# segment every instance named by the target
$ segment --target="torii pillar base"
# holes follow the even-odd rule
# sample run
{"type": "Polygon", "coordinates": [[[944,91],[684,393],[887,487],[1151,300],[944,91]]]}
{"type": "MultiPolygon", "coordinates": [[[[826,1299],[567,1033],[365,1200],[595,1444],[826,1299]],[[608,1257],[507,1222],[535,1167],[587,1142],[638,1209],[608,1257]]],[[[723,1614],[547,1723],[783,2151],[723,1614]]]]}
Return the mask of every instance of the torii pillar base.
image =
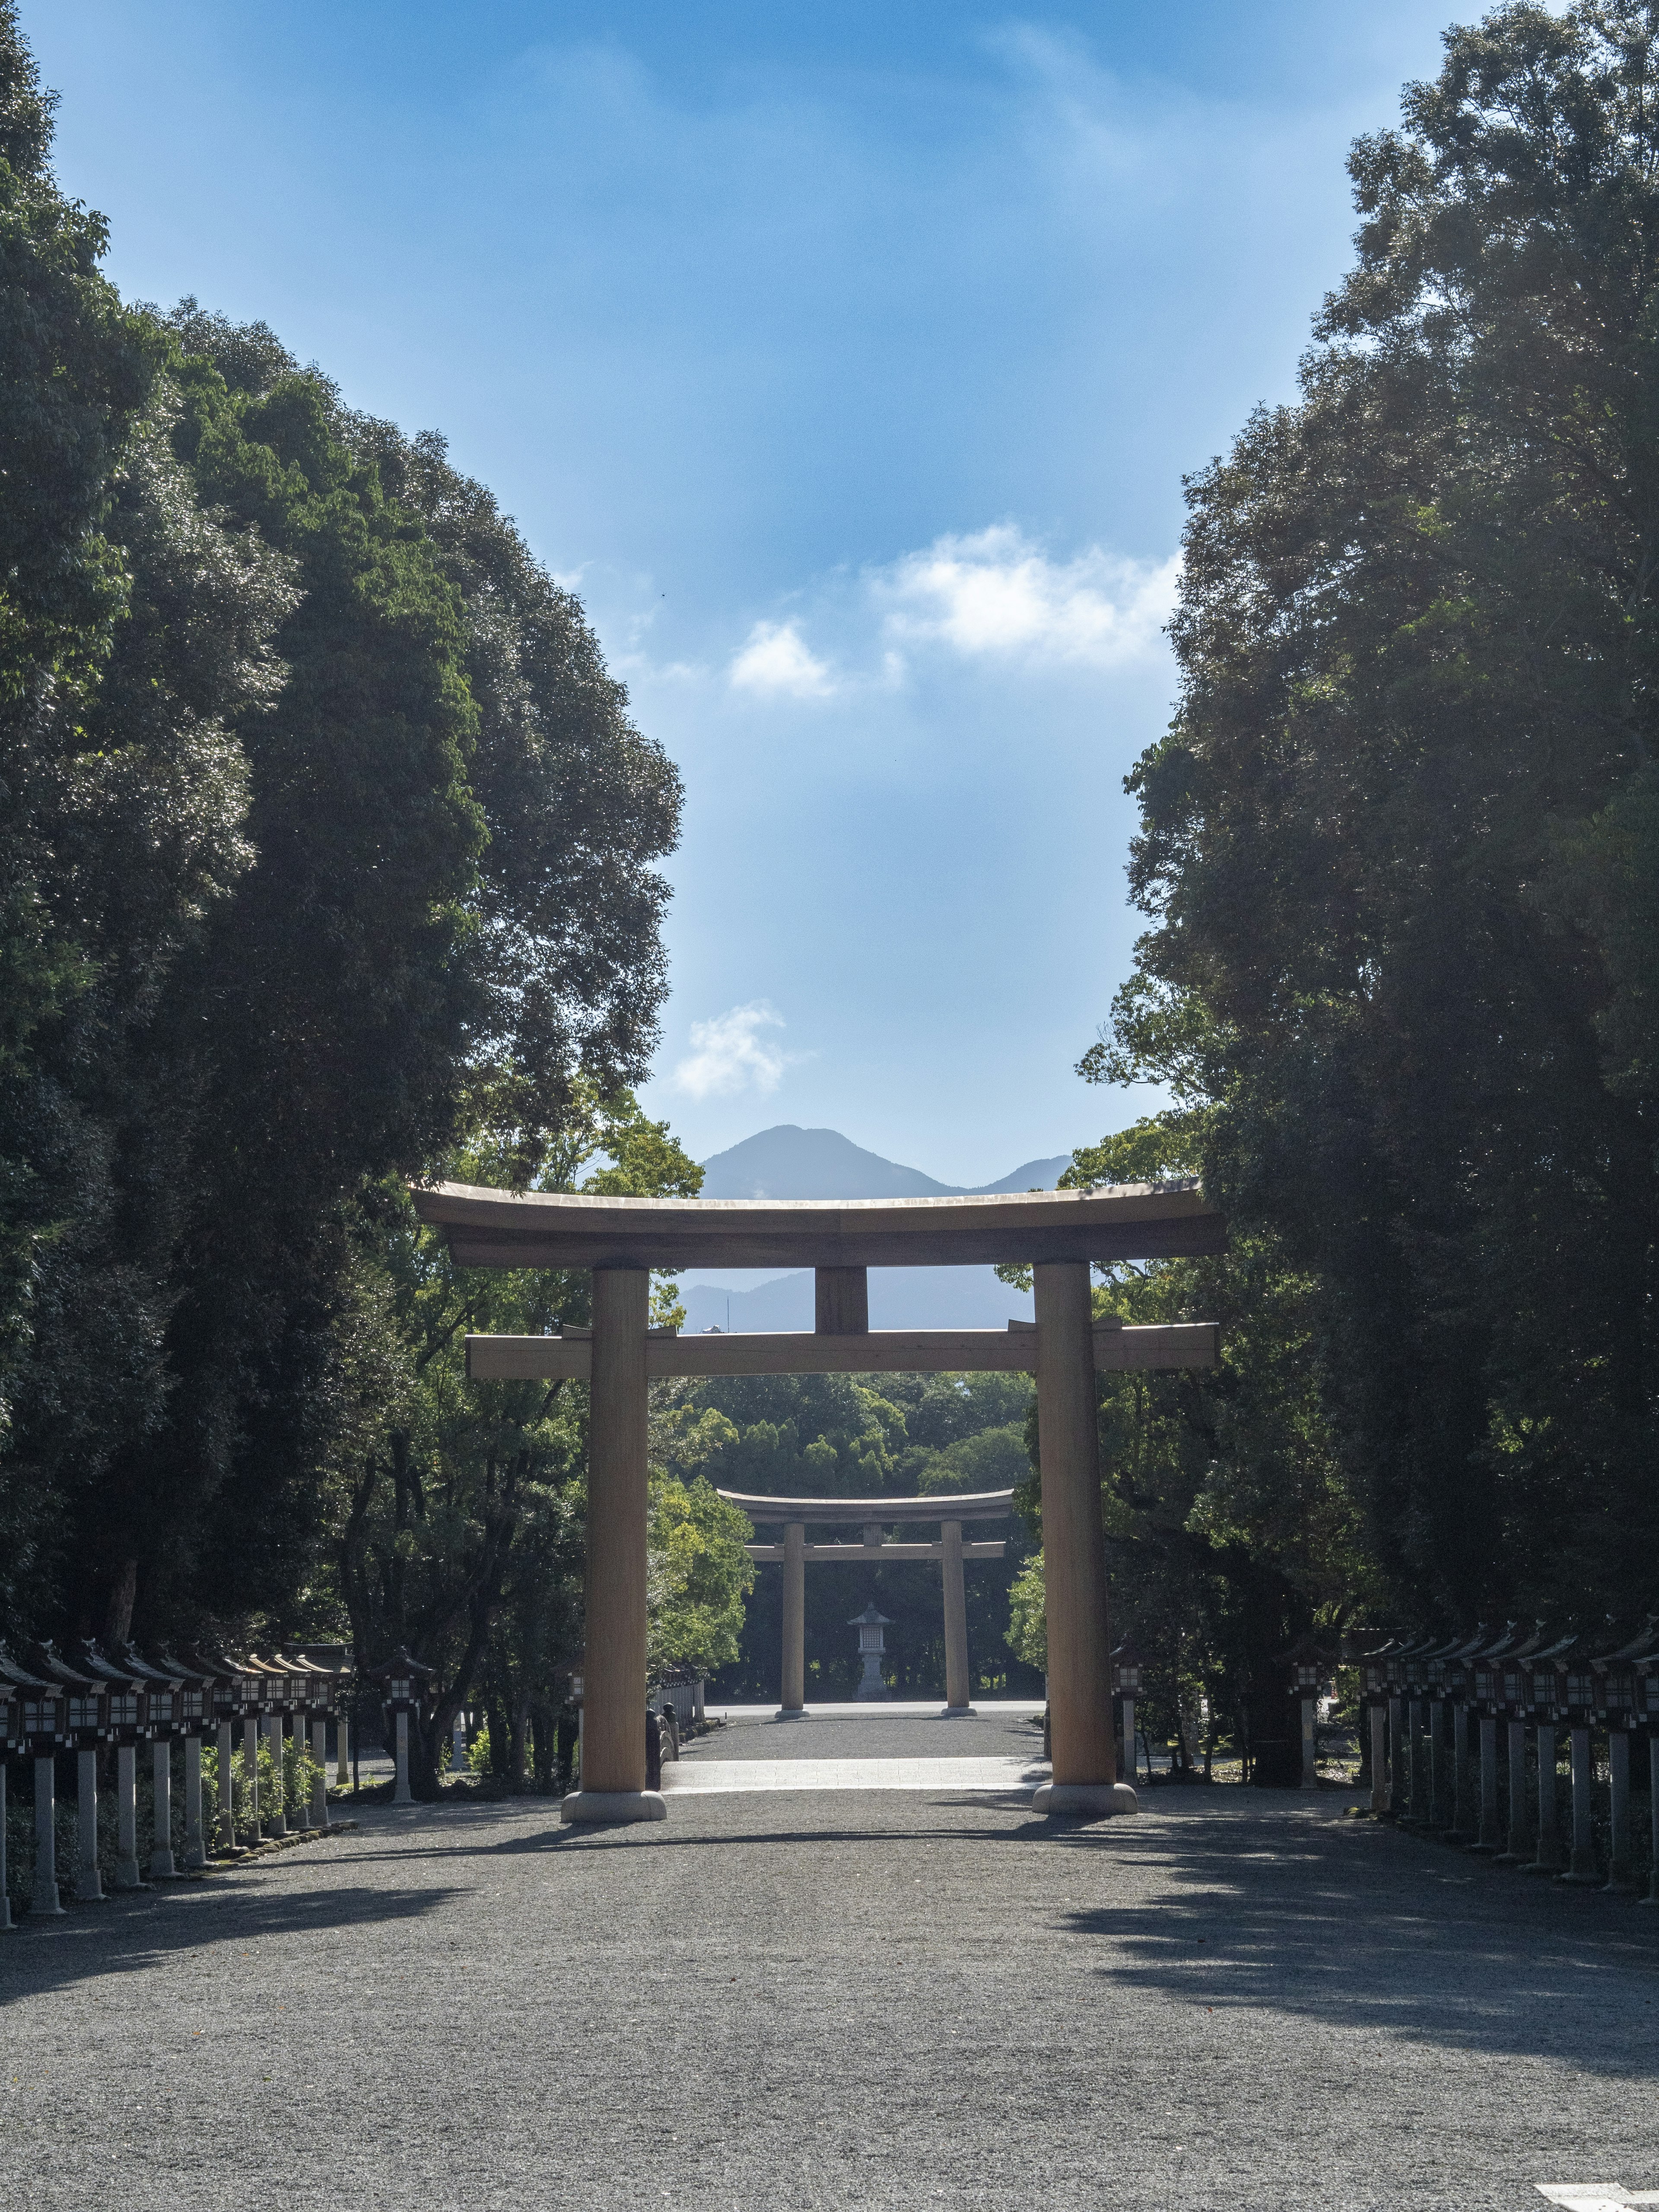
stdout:
{"type": "Polygon", "coordinates": [[[776,1721],[803,1721],[811,1718],[811,1711],[803,1705],[793,1707],[781,1707],[772,1717],[776,1721]]]}
{"type": "Polygon", "coordinates": [[[1050,1783],[1040,1785],[1033,1794],[1033,1809],[1041,1815],[1078,1815],[1091,1818],[1139,1813],[1136,1790],[1127,1784],[1078,1784],[1050,1783]]]}
{"type": "Polygon", "coordinates": [[[667,1811],[665,1797],[657,1791],[578,1791],[568,1794],[562,1800],[560,1818],[566,1824],[621,1825],[666,1820],[667,1811]]]}

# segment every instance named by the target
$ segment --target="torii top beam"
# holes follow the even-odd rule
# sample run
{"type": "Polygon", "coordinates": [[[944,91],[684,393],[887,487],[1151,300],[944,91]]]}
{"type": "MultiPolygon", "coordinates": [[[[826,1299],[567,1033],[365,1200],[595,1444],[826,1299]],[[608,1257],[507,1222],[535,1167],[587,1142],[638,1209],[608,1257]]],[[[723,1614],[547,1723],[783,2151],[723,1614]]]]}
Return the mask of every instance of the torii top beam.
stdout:
{"type": "Polygon", "coordinates": [[[1012,1516],[1012,1488],[986,1493],[939,1493],[906,1498],[884,1497],[866,1499],[756,1496],[720,1489],[716,1495],[741,1510],[753,1522],[843,1526],[857,1526],[1006,1518],[1012,1516]]]}
{"type": "Polygon", "coordinates": [[[419,1217],[444,1231],[457,1265],[488,1267],[635,1267],[669,1270],[705,1266],[811,1268],[1029,1263],[1200,1256],[1226,1247],[1225,1219],[1194,1186],[1141,1184],[1009,1195],[890,1200],[714,1200],[523,1193],[443,1182],[414,1190],[419,1217]]]}

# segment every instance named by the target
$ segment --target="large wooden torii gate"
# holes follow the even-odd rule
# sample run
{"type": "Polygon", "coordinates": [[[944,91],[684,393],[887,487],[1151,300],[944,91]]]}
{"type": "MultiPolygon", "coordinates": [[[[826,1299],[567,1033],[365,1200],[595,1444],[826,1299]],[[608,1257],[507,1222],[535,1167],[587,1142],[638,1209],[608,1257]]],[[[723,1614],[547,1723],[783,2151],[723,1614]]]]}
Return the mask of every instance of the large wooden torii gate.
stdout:
{"type": "Polygon", "coordinates": [[[580,1378],[590,1383],[583,1787],[563,1800],[565,1820],[614,1822],[665,1818],[665,1799],[645,1788],[647,1388],[653,1377],[804,1372],[1031,1371],[1036,1379],[1042,1493],[1053,1780],[1035,1793],[1040,1812],[1133,1812],[1134,1790],[1116,1780],[1094,1379],[1095,1369],[1207,1367],[1217,1358],[1218,1330],[1208,1322],[1133,1328],[1092,1322],[1090,1263],[1204,1255],[1225,1249],[1225,1223],[1196,1188],[1140,1185],[1008,1196],[854,1201],[726,1201],[522,1194],[445,1183],[415,1192],[416,1212],[444,1231],[457,1266],[592,1269],[592,1328],[546,1337],[468,1337],[468,1371],[474,1379],[580,1378]],[[816,1332],[679,1336],[648,1328],[649,1271],[699,1267],[815,1269],[816,1332]],[[868,1267],[989,1263],[1034,1266],[1036,1322],[999,1331],[869,1331],[868,1267]]]}

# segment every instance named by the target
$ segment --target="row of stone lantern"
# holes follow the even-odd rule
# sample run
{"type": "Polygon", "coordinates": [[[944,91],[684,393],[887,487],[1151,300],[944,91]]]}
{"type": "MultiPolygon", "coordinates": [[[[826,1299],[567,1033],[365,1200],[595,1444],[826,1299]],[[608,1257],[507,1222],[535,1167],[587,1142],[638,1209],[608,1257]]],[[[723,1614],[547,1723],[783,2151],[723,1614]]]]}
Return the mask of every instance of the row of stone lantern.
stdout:
{"type": "Polygon", "coordinates": [[[56,1766],[61,1752],[77,1753],[78,1835],[73,1895],[80,1901],[104,1895],[98,1852],[98,1776],[100,1754],[114,1747],[117,1845],[113,1886],[125,1891],[205,1867],[210,1852],[235,1851],[233,1761],[240,1729],[254,1829],[271,1837],[330,1826],[325,1776],[329,1723],[336,1725],[338,1779],[348,1779],[349,1711],[360,1682],[374,1683],[396,1724],[396,1797],[409,1802],[408,1716],[422,1704],[433,1671],[401,1651],[383,1667],[354,1670],[345,1647],[313,1647],[258,1656],[187,1650],[150,1652],[83,1642],[62,1648],[50,1642],[0,1650],[0,1929],[10,1926],[5,1865],[6,1760],[12,1756],[33,1763],[35,1862],[33,1912],[60,1913],[57,1863],[56,1766]],[[310,1752],[316,1768],[309,1801],[285,1802],[279,1780],[270,1802],[260,1806],[258,1753],[262,1741],[280,1778],[288,1746],[310,1752]],[[145,1743],[152,1747],[155,1843],[146,1869],[137,1855],[137,1759],[145,1743]],[[177,1741],[183,1752],[184,1841],[182,1869],[172,1848],[173,1747],[177,1741]],[[217,1803],[204,1808],[201,1747],[210,1737],[217,1742],[217,1803]]]}
{"type": "Polygon", "coordinates": [[[1369,1718],[1373,1810],[1532,1871],[1629,1895],[1638,1888],[1632,1837],[1630,1747],[1632,1735],[1647,1739],[1653,1823],[1649,1899],[1659,1901],[1659,1618],[1651,1615],[1634,1636],[1607,1649],[1606,1638],[1514,1623],[1455,1637],[1397,1636],[1355,1656],[1369,1718]],[[1605,1735],[1609,1782],[1607,1866],[1599,1864],[1594,1840],[1592,1738],[1605,1735]],[[1567,1737],[1571,1798],[1570,1844],[1564,1854],[1558,1832],[1558,1759],[1561,1735],[1567,1737]],[[1534,1739],[1537,1786],[1531,1802],[1525,1781],[1528,1732],[1534,1739]],[[1500,1808],[1498,1729],[1506,1730],[1507,1802],[1500,1808]]]}

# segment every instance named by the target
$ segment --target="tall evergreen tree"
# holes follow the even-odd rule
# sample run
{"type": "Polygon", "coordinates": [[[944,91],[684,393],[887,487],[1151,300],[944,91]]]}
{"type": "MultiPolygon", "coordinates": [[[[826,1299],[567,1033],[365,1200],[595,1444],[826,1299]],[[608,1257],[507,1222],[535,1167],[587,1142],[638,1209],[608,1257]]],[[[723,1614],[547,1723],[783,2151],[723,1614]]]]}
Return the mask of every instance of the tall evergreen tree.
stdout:
{"type": "Polygon", "coordinates": [[[1649,1592],[1659,1507],[1655,1493],[1656,957],[1659,828],[1654,767],[1659,465],[1659,9],[1632,0],[1585,0],[1563,11],[1517,4],[1449,35],[1440,77],[1407,89],[1403,128],[1358,142],[1350,164],[1362,218],[1357,267],[1325,307],[1297,405],[1259,413],[1230,454],[1193,483],[1183,595],[1173,630],[1183,687],[1176,723],[1131,778],[1144,812],[1132,881],[1153,924],[1092,1073],[1162,1075],[1216,1103],[1206,1169],[1239,1220],[1272,1230],[1291,1266],[1311,1272],[1329,1419],[1398,1604],[1461,1615],[1523,1607],[1633,1608],[1649,1592]]]}

